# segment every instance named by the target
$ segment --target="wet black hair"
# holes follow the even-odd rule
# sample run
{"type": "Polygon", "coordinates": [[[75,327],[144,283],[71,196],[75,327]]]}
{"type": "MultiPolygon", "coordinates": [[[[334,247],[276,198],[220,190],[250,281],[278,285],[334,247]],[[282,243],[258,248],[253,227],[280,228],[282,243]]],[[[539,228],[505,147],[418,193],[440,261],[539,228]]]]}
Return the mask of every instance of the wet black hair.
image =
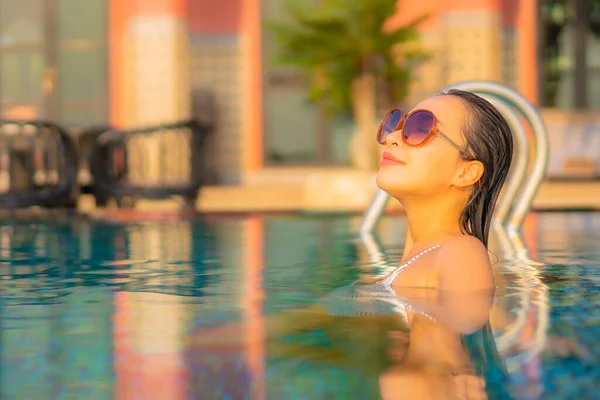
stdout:
{"type": "Polygon", "coordinates": [[[511,130],[507,122],[499,111],[486,99],[471,92],[456,89],[452,89],[439,94],[456,97],[461,100],[468,112],[463,129],[463,133],[467,143],[467,151],[484,166],[484,172],[479,183],[474,186],[473,193],[463,210],[460,219],[460,226],[463,233],[469,234],[480,239],[487,248],[492,216],[495,205],[508,174],[512,159],[513,151],[513,138],[511,130]]]}

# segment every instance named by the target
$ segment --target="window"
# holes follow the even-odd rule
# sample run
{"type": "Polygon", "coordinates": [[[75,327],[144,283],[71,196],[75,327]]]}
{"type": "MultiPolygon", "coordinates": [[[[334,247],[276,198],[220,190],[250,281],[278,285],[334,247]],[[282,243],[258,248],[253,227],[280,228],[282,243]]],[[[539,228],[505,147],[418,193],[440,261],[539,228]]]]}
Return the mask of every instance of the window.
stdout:
{"type": "MultiPolygon", "coordinates": [[[[348,143],[354,131],[353,122],[330,118],[319,105],[309,103],[307,99],[307,89],[298,71],[286,66],[276,65],[274,61],[277,50],[276,38],[266,27],[263,31],[263,53],[262,57],[263,73],[264,160],[266,165],[329,165],[349,163],[348,143]]],[[[263,21],[284,18],[281,8],[283,0],[262,0],[263,21]]]]}
{"type": "Polygon", "coordinates": [[[109,95],[108,86],[108,34],[107,30],[108,20],[108,7],[107,0],[59,0],[57,12],[57,30],[56,34],[57,48],[58,94],[57,118],[61,123],[69,125],[80,124],[104,124],[108,122],[108,99],[109,95]]]}
{"type": "Polygon", "coordinates": [[[41,116],[39,111],[43,108],[48,96],[42,89],[47,71],[45,52],[45,35],[44,0],[26,0],[17,2],[9,0],[0,0],[0,110],[5,117],[24,118],[41,116]]]}
{"type": "Polygon", "coordinates": [[[67,125],[106,123],[108,119],[108,111],[107,0],[19,0],[0,0],[0,115],[6,118],[38,118],[47,119],[67,125]]]}
{"type": "Polygon", "coordinates": [[[542,107],[552,107],[572,109],[600,109],[600,0],[540,0],[540,42],[541,69],[540,102],[542,107]]]}

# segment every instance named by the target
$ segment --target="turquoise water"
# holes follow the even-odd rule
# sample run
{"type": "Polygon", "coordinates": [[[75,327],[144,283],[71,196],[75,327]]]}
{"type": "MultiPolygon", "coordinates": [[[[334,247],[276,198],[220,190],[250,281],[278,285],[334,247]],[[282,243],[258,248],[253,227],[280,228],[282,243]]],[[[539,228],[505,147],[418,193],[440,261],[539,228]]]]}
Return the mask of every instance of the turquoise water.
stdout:
{"type": "MultiPolygon", "coordinates": [[[[278,340],[259,340],[271,325],[269,318],[313,306],[318,299],[353,280],[376,273],[399,263],[406,220],[400,216],[383,218],[371,248],[354,236],[359,217],[342,215],[215,217],[159,222],[95,222],[79,217],[61,220],[13,220],[0,222],[1,326],[1,399],[378,399],[386,382],[391,382],[400,399],[409,387],[402,378],[415,372],[399,363],[397,353],[402,351],[401,329],[362,316],[306,325],[289,317],[278,340]],[[222,343],[205,343],[198,339],[212,336],[222,339],[222,343]]],[[[462,343],[487,384],[486,391],[489,398],[548,399],[598,399],[600,354],[595,342],[600,333],[600,213],[539,213],[529,219],[522,238],[513,238],[495,233],[490,248],[499,259],[494,268],[499,287],[489,319],[492,335],[482,329],[462,337],[462,343]]]]}

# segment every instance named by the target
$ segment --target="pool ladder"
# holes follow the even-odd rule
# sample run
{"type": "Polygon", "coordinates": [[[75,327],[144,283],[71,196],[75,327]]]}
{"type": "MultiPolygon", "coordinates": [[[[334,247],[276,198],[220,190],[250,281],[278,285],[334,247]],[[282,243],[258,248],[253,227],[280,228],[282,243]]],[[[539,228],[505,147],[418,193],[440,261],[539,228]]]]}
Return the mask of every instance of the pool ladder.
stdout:
{"type": "MultiPolygon", "coordinates": [[[[511,127],[515,141],[514,163],[501,196],[497,204],[493,218],[493,225],[502,226],[507,232],[516,233],[520,228],[529,210],[546,172],[549,154],[549,148],[546,128],[536,108],[519,93],[513,89],[495,82],[487,81],[465,81],[446,87],[443,91],[451,89],[459,89],[474,92],[484,97],[494,104],[503,115],[511,127]],[[526,174],[530,163],[530,147],[535,148],[530,173],[526,174]],[[531,131],[532,135],[528,136],[526,128],[520,117],[524,118],[527,122],[531,131]]],[[[364,214],[359,229],[359,233],[368,233],[373,231],[381,217],[389,200],[389,195],[379,188],[364,214]]]]}

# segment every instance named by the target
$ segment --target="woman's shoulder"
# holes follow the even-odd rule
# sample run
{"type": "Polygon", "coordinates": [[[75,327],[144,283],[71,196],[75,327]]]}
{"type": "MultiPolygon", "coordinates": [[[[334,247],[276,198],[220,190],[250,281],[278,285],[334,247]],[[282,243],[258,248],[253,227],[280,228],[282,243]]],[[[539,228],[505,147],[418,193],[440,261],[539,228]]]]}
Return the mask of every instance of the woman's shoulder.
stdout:
{"type": "Polygon", "coordinates": [[[484,244],[477,238],[470,235],[465,234],[461,235],[456,235],[448,237],[441,245],[438,253],[442,253],[448,256],[464,256],[466,251],[471,256],[480,257],[489,261],[488,253],[484,244]]]}
{"type": "Polygon", "coordinates": [[[469,235],[458,235],[447,239],[438,249],[435,262],[439,269],[440,277],[440,289],[445,289],[455,291],[486,289],[490,288],[494,286],[494,280],[490,261],[487,249],[483,243],[478,239],[469,235]]]}

